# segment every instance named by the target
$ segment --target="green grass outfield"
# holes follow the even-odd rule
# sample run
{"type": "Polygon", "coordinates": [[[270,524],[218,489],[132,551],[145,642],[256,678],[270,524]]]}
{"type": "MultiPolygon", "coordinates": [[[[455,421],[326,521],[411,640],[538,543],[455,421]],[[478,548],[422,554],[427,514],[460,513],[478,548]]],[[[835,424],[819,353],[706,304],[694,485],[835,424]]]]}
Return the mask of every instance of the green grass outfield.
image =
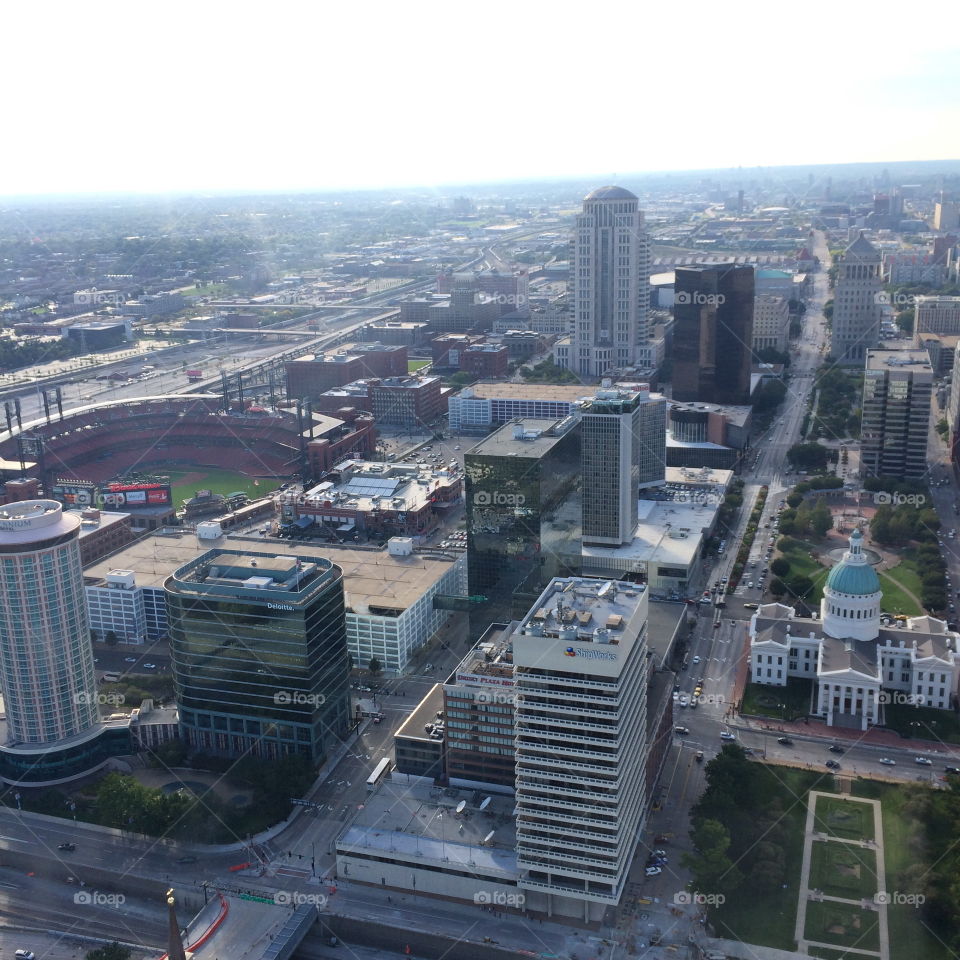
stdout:
{"type": "Polygon", "coordinates": [[[424,360],[408,359],[408,373],[412,374],[424,367],[429,365],[432,361],[428,360],[424,360]]]}
{"type": "Polygon", "coordinates": [[[259,484],[255,483],[255,478],[236,472],[214,467],[198,466],[189,470],[166,470],[163,475],[169,476],[175,505],[181,507],[184,501],[196,495],[199,490],[206,489],[215,494],[226,495],[240,491],[245,492],[250,499],[257,499],[276,489],[282,481],[259,477],[259,484]]]}

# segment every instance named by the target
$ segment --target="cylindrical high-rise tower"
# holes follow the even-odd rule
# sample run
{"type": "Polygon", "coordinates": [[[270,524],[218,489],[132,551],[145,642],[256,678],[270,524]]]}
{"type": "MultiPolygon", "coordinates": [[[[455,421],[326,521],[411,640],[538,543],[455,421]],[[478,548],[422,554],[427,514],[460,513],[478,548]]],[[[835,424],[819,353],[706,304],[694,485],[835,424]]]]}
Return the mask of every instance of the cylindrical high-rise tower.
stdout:
{"type": "Polygon", "coordinates": [[[90,733],[99,727],[95,674],[79,547],[80,518],[64,514],[60,503],[37,498],[0,507],[0,684],[6,708],[7,745],[45,745],[90,733]]]}

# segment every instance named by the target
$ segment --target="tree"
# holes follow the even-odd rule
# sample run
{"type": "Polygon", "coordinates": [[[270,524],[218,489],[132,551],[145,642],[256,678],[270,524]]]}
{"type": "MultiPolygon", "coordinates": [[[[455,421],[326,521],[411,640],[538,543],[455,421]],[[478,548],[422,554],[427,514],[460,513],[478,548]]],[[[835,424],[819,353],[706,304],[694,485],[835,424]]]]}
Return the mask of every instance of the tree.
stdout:
{"type": "Polygon", "coordinates": [[[381,661],[377,657],[372,657],[369,662],[368,667],[370,673],[374,674],[378,673],[383,669],[381,661]]]}
{"type": "Polygon", "coordinates": [[[778,578],[775,577],[770,580],[769,588],[771,595],[777,598],[782,597],[787,592],[787,588],[784,582],[778,578]]]}
{"type": "Polygon", "coordinates": [[[790,564],[785,558],[779,557],[770,562],[770,570],[776,577],[784,577],[790,572],[790,564]]]}
{"type": "Polygon", "coordinates": [[[108,630],[105,635],[105,641],[108,645],[112,646],[116,646],[118,643],[118,638],[116,633],[112,630],[108,630]]]}
{"type": "Polygon", "coordinates": [[[795,509],[803,502],[804,498],[802,493],[794,491],[789,494],[786,499],[786,502],[789,507],[795,509]]]}
{"type": "Polygon", "coordinates": [[[823,499],[818,499],[816,505],[811,513],[810,522],[812,531],[819,537],[823,537],[832,528],[833,524],[832,514],[823,499]]]}
{"type": "Polygon", "coordinates": [[[86,960],[129,960],[132,954],[130,948],[120,945],[117,941],[113,943],[97,948],[86,953],[86,960]]]}
{"type": "Polygon", "coordinates": [[[807,575],[799,574],[788,579],[787,584],[789,591],[797,598],[804,599],[808,597],[814,587],[813,581],[807,575]]]}
{"type": "Polygon", "coordinates": [[[803,443],[792,446],[787,452],[788,459],[793,466],[803,469],[810,470],[824,469],[827,465],[828,459],[826,448],[817,443],[803,443]]]}
{"type": "Polygon", "coordinates": [[[695,888],[702,890],[736,890],[743,876],[727,854],[730,844],[730,831],[721,823],[710,818],[697,822],[691,832],[691,839],[698,854],[694,856],[684,854],[680,861],[693,872],[695,888]]]}

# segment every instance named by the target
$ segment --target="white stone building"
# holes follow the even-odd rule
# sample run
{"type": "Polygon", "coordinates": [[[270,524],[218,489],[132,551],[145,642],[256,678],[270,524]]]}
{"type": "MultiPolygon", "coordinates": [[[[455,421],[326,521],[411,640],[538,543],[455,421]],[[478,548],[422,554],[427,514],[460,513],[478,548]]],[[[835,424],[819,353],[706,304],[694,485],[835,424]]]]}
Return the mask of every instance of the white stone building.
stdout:
{"type": "Polygon", "coordinates": [[[753,351],[759,351],[769,347],[784,353],[788,347],[789,324],[790,320],[788,302],[784,297],[763,295],[755,297],[754,306],[752,338],[753,351]]]}
{"type": "Polygon", "coordinates": [[[876,346],[879,336],[883,282],[881,253],[864,237],[862,233],[845,251],[840,262],[834,297],[831,356],[840,364],[862,365],[868,350],[876,346]]]}
{"type": "Polygon", "coordinates": [[[902,703],[950,710],[956,695],[960,661],[960,635],[948,630],[944,622],[926,615],[897,622],[881,617],[882,595],[879,579],[863,552],[861,532],[855,531],[842,561],[831,570],[824,587],[820,619],[797,618],[793,608],[779,603],[762,604],[750,621],[751,680],[765,685],[785,686],[789,678],[809,678],[817,682],[811,714],[822,717],[828,724],[862,729],[884,722],[883,709],[886,703],[902,703]]]}

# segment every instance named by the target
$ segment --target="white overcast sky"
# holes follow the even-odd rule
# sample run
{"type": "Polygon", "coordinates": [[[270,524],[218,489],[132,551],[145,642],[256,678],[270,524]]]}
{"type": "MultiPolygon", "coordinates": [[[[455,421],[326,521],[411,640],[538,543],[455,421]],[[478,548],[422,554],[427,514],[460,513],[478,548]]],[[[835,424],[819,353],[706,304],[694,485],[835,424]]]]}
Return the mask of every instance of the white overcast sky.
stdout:
{"type": "Polygon", "coordinates": [[[566,2],[407,3],[262,1],[68,2],[5,4],[0,69],[4,150],[0,154],[0,195],[61,192],[305,189],[426,185],[564,176],[611,177],[644,170],[960,158],[960,57],[955,3],[771,2],[566,2]]]}

